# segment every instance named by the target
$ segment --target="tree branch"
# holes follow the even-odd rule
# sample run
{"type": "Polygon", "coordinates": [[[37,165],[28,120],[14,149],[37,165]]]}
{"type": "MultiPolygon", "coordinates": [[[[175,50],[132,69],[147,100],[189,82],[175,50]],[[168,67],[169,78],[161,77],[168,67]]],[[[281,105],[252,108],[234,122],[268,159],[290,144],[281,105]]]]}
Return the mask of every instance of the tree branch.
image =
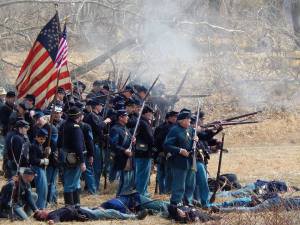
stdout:
{"type": "Polygon", "coordinates": [[[57,0],[14,0],[16,1],[11,1],[5,2],[0,4],[0,8],[3,7],[11,5],[26,3],[30,3],[47,4],[72,4],[76,3],[87,4],[87,3],[94,4],[101,6],[105,8],[113,10],[127,13],[131,14],[135,16],[141,17],[143,17],[134,12],[128,11],[130,10],[119,9],[105,4],[98,1],[88,0],[84,1],[80,0],[61,0],[63,1],[57,0]]]}
{"type": "Polygon", "coordinates": [[[218,29],[228,32],[232,32],[245,33],[245,31],[241,30],[230,29],[222,27],[217,25],[211,24],[206,21],[195,22],[187,21],[182,21],[178,22],[178,24],[182,24],[197,25],[206,25],[214,29],[218,29]]]}
{"type": "Polygon", "coordinates": [[[2,62],[11,66],[15,68],[19,68],[22,66],[18,65],[17,65],[6,60],[2,58],[1,59],[2,62]]]}

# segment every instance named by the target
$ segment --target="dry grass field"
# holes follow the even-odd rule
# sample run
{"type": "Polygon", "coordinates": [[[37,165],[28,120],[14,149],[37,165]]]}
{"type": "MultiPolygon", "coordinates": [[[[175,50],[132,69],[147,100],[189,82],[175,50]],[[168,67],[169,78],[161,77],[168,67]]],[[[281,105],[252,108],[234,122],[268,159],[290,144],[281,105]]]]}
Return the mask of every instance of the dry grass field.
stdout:
{"type": "MultiPolygon", "coordinates": [[[[294,186],[300,186],[300,145],[298,127],[298,119],[293,119],[294,126],[287,126],[280,120],[265,122],[264,126],[236,128],[225,131],[227,136],[225,147],[229,149],[229,153],[223,155],[222,173],[233,173],[237,174],[240,181],[243,184],[255,181],[257,179],[276,179],[283,180],[294,186]]],[[[295,225],[300,224],[300,213],[296,211],[294,212],[277,212],[254,214],[219,214],[223,218],[219,221],[206,223],[208,224],[259,225],[257,224],[276,225],[291,224],[295,225]]],[[[156,216],[150,216],[142,221],[107,221],[85,222],[85,224],[129,224],[150,224],[154,225],[163,224],[173,224],[173,222],[156,216]]],[[[91,206],[97,205],[113,196],[117,184],[110,184],[104,194],[93,196],[82,195],[82,205],[91,206]]],[[[214,154],[209,163],[209,171],[211,176],[214,177],[217,170],[218,155],[214,154]]],[[[30,221],[22,222],[13,222],[12,224],[30,224],[35,225],[44,223],[35,221],[31,218],[30,221]]],[[[154,193],[154,183],[155,176],[153,174],[149,192],[154,193]]],[[[58,208],[63,205],[63,200],[61,194],[61,186],[60,189],[60,196],[58,208]]],[[[157,198],[168,199],[168,196],[158,196],[153,194],[153,198],[157,198]]],[[[9,220],[1,220],[0,224],[11,224],[9,220]]],[[[79,224],[79,222],[63,223],[66,224],[79,224]]],[[[293,196],[300,196],[300,193],[295,192],[293,196]]],[[[1,185],[6,181],[1,177],[1,185]]]]}

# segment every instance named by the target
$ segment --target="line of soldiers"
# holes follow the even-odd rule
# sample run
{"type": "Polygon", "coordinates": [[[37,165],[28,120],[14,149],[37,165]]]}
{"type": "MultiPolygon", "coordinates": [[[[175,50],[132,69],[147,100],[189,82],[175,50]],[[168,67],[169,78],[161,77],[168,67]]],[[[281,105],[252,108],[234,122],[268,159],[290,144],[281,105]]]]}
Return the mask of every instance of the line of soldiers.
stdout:
{"type": "MultiPolygon", "coordinates": [[[[65,205],[79,205],[81,189],[80,182],[83,177],[85,184],[85,190],[91,194],[99,193],[101,186],[100,177],[104,174],[105,186],[107,179],[111,182],[118,180],[119,184],[116,196],[135,189],[143,196],[150,196],[148,189],[153,164],[157,165],[157,180],[160,194],[171,194],[170,203],[174,205],[184,204],[188,205],[199,204],[203,207],[207,207],[209,202],[209,192],[206,166],[212,149],[220,144],[213,137],[223,129],[217,125],[212,129],[200,129],[204,119],[204,112],[199,113],[199,125],[196,125],[196,115],[187,109],[183,109],[179,112],[167,111],[164,122],[155,128],[155,102],[145,98],[149,89],[141,85],[127,85],[115,95],[111,82],[95,81],[91,91],[83,98],[86,87],[82,82],[76,81],[72,93],[67,94],[63,88],[58,88],[56,97],[45,110],[35,108],[35,96],[27,95],[22,101],[16,102],[16,95],[12,90],[6,93],[4,89],[0,89],[0,112],[1,134],[4,144],[3,159],[3,169],[9,182],[16,183],[15,176],[21,174],[22,168],[31,168],[25,172],[31,174],[30,169],[35,174],[34,181],[37,195],[36,206],[32,210],[45,209],[50,204],[57,204],[57,180],[60,175],[63,185],[64,199],[65,205]],[[192,170],[193,141],[197,141],[197,171],[192,170]],[[137,130],[135,137],[132,135],[136,126],[137,130]],[[193,138],[196,130],[197,137],[193,138]],[[142,105],[145,100],[147,105],[142,105]]],[[[17,215],[23,218],[25,211],[17,215]]],[[[0,201],[7,201],[0,197],[0,201]]]]}

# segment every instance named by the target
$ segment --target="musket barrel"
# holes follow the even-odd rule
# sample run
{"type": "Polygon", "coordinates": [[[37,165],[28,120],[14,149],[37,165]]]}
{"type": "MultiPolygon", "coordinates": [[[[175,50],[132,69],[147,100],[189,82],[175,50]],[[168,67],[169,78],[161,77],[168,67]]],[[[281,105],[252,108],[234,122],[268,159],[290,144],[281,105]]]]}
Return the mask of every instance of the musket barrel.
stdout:
{"type": "Polygon", "coordinates": [[[214,126],[218,125],[225,126],[236,125],[251,124],[258,123],[261,121],[241,121],[225,122],[219,121],[221,122],[216,123],[218,122],[213,122],[202,126],[202,128],[214,127],[214,126]]]}
{"type": "Polygon", "coordinates": [[[195,140],[197,136],[197,128],[199,120],[200,108],[200,99],[198,99],[197,112],[196,122],[194,132],[194,137],[192,149],[193,151],[193,157],[192,166],[192,170],[196,172],[197,170],[196,156],[197,146],[197,142],[195,140]]]}
{"type": "Polygon", "coordinates": [[[249,113],[233,117],[228,118],[223,121],[230,121],[246,117],[252,116],[262,112],[263,111],[257,111],[255,112],[249,113]]]}
{"type": "MultiPolygon", "coordinates": [[[[141,118],[142,112],[145,106],[146,102],[147,99],[150,93],[154,86],[157,82],[160,76],[159,74],[151,86],[148,90],[143,100],[142,106],[139,112],[139,113],[136,125],[135,126],[134,131],[132,136],[135,137],[136,135],[137,129],[141,118]]],[[[132,149],[132,143],[133,145],[132,141],[131,141],[129,149],[132,149]]]]}

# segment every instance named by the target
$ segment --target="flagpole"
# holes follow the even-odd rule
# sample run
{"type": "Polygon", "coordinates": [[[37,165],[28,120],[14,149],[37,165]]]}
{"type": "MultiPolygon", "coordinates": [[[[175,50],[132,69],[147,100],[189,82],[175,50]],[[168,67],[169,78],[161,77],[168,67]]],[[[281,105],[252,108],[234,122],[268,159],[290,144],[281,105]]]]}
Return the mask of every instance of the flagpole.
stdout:
{"type": "MultiPolygon", "coordinates": [[[[50,128],[49,132],[48,139],[47,147],[50,147],[51,142],[51,138],[53,129],[52,130],[54,119],[55,106],[57,102],[57,98],[59,83],[59,79],[61,67],[60,65],[58,72],[57,70],[57,79],[55,91],[54,100],[52,106],[50,117],[50,128]]],[[[57,8],[58,8],[58,4],[56,3],[55,2],[56,9],[56,13],[58,13],[57,8]]],[[[59,39],[58,45],[59,47],[60,40],[62,39],[59,39]]],[[[49,156],[50,155],[47,155],[47,159],[49,156]]]]}

